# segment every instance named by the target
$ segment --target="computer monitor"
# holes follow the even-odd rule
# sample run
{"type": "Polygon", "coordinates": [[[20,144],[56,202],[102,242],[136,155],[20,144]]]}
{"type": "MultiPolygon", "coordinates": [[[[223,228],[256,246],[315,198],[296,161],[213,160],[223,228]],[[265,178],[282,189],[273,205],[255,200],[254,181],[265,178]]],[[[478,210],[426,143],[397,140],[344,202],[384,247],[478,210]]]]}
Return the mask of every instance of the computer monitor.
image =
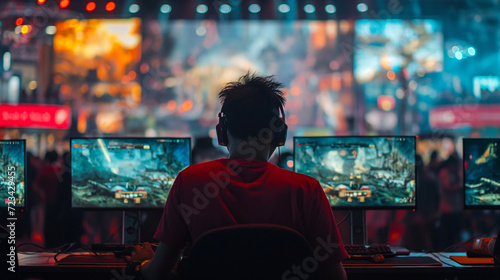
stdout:
{"type": "Polygon", "coordinates": [[[379,209],[416,208],[416,177],[415,164],[416,138],[411,136],[393,136],[389,137],[375,136],[366,137],[361,136],[335,137],[294,137],[294,167],[296,172],[302,173],[313,177],[319,181],[325,192],[330,203],[333,208],[357,209],[379,209]]]}
{"type": "Polygon", "coordinates": [[[21,208],[25,207],[26,199],[26,140],[0,140],[0,208],[13,209],[10,207],[21,208]]]}
{"type": "Polygon", "coordinates": [[[71,178],[72,208],[129,209],[146,209],[163,208],[172,185],[178,173],[189,165],[191,160],[190,138],[71,138],[71,178]]]}
{"type": "Polygon", "coordinates": [[[464,186],[465,208],[488,209],[500,209],[500,139],[471,139],[467,138],[463,140],[464,176],[464,186]]]}

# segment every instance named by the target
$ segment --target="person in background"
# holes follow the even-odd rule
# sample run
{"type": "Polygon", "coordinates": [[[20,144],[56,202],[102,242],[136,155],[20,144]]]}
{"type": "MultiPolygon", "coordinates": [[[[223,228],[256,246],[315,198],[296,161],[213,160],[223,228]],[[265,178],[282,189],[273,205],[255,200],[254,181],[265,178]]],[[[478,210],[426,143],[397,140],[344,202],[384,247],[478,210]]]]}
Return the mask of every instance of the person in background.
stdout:
{"type": "Polygon", "coordinates": [[[439,225],[440,249],[444,249],[452,245],[460,243],[463,224],[463,193],[462,184],[463,172],[460,159],[457,153],[452,153],[448,159],[443,162],[439,171],[439,180],[441,188],[440,197],[441,195],[440,208],[440,213],[441,213],[439,225]]]}
{"type": "Polygon", "coordinates": [[[421,155],[416,155],[417,181],[418,196],[426,199],[417,199],[416,211],[408,211],[404,219],[406,227],[403,237],[403,246],[411,250],[424,251],[432,250],[437,246],[436,241],[436,231],[435,224],[438,216],[440,201],[440,191],[438,178],[428,167],[424,165],[421,155]]]}
{"type": "Polygon", "coordinates": [[[59,156],[56,151],[47,151],[44,158],[45,164],[38,173],[33,184],[33,189],[40,202],[44,204],[43,225],[43,232],[45,247],[50,248],[62,245],[60,235],[60,227],[65,226],[61,224],[57,197],[59,190],[59,185],[61,180],[60,175],[60,167],[57,163],[59,156]]]}

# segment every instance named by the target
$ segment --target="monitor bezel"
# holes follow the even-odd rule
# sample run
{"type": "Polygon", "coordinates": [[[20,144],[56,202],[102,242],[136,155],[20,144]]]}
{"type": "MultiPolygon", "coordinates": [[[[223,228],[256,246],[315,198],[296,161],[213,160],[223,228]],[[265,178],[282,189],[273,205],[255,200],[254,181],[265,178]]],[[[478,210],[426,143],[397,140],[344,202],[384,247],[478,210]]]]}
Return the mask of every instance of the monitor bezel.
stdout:
{"type": "Polygon", "coordinates": [[[188,166],[192,165],[192,146],[191,137],[135,137],[131,136],[123,137],[114,137],[108,136],[104,137],[70,137],[70,159],[71,181],[70,185],[71,201],[70,209],[87,210],[95,210],[99,211],[101,210],[108,211],[112,210],[121,211],[163,211],[165,206],[159,207],[78,207],[73,205],[73,194],[72,190],[73,182],[72,154],[73,148],[73,140],[79,140],[86,139],[90,140],[99,139],[124,139],[122,140],[131,139],[151,139],[149,140],[164,139],[168,140],[171,139],[183,139],[188,141],[189,149],[189,161],[188,166]]]}
{"type": "Polygon", "coordinates": [[[465,152],[466,142],[471,141],[498,141],[500,144],[500,138],[463,138],[462,141],[462,153],[463,157],[462,164],[462,172],[463,176],[462,181],[463,207],[464,209],[469,210],[498,210],[500,209],[500,205],[475,205],[467,204],[466,201],[466,185],[465,187],[466,179],[465,181],[466,176],[465,159],[466,155],[465,152]]]}
{"type": "MultiPolygon", "coordinates": [[[[28,192],[28,187],[32,187],[33,186],[28,186],[27,181],[27,171],[28,167],[27,156],[27,152],[26,139],[0,139],[0,141],[8,142],[9,141],[18,141],[23,142],[24,146],[24,187],[25,185],[24,193],[24,197],[25,201],[23,206],[14,206],[15,210],[19,210],[23,211],[27,208],[28,198],[27,194],[28,192]]],[[[6,206],[0,206],[0,211],[9,211],[8,205],[6,206]]],[[[16,211],[16,215],[18,214],[16,211]]]]}
{"type": "Polygon", "coordinates": [[[418,195],[418,167],[416,163],[416,154],[417,136],[401,136],[397,135],[379,136],[352,136],[293,136],[293,141],[294,172],[298,173],[296,170],[295,158],[296,152],[296,140],[306,138],[375,138],[373,137],[382,138],[412,138],[414,141],[414,147],[415,155],[414,153],[415,171],[415,198],[414,205],[390,206],[376,206],[372,205],[368,206],[338,206],[330,205],[333,210],[393,210],[397,210],[410,209],[415,210],[417,209],[418,195]]]}

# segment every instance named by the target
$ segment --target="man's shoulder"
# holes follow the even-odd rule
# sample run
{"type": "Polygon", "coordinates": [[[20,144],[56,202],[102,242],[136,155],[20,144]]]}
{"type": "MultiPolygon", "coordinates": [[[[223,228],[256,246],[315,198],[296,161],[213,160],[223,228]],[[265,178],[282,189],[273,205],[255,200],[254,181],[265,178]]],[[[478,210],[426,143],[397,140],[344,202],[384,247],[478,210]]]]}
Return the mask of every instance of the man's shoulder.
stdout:
{"type": "Polygon", "coordinates": [[[276,172],[275,176],[287,186],[295,186],[302,189],[306,188],[308,191],[320,190],[321,186],[318,180],[310,176],[292,171],[282,168],[276,167],[274,171],[276,172]]]}
{"type": "Polygon", "coordinates": [[[222,163],[220,159],[216,160],[214,160],[201,163],[194,164],[187,167],[183,170],[180,172],[184,175],[187,175],[196,173],[197,174],[213,170],[222,167],[222,163]]]}
{"type": "Polygon", "coordinates": [[[319,183],[316,179],[310,176],[292,171],[285,169],[277,167],[275,169],[277,173],[278,173],[284,178],[288,178],[288,180],[304,182],[319,183]]]}

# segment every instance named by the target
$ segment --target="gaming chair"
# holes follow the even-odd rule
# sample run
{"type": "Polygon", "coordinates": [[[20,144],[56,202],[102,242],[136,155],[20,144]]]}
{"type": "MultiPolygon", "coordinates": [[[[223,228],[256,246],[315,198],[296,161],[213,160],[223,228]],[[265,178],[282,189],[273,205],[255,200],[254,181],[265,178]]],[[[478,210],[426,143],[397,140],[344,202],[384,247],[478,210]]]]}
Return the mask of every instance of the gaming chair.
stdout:
{"type": "Polygon", "coordinates": [[[301,267],[308,275],[310,280],[318,279],[317,268],[308,273],[309,267],[302,267],[306,259],[313,258],[313,251],[311,246],[301,234],[294,230],[283,226],[263,224],[252,224],[248,225],[236,225],[216,229],[206,232],[195,241],[187,257],[183,259],[182,271],[183,279],[191,280],[212,279],[223,280],[230,279],[249,280],[294,279],[295,275],[292,269],[294,265],[301,267]]]}

